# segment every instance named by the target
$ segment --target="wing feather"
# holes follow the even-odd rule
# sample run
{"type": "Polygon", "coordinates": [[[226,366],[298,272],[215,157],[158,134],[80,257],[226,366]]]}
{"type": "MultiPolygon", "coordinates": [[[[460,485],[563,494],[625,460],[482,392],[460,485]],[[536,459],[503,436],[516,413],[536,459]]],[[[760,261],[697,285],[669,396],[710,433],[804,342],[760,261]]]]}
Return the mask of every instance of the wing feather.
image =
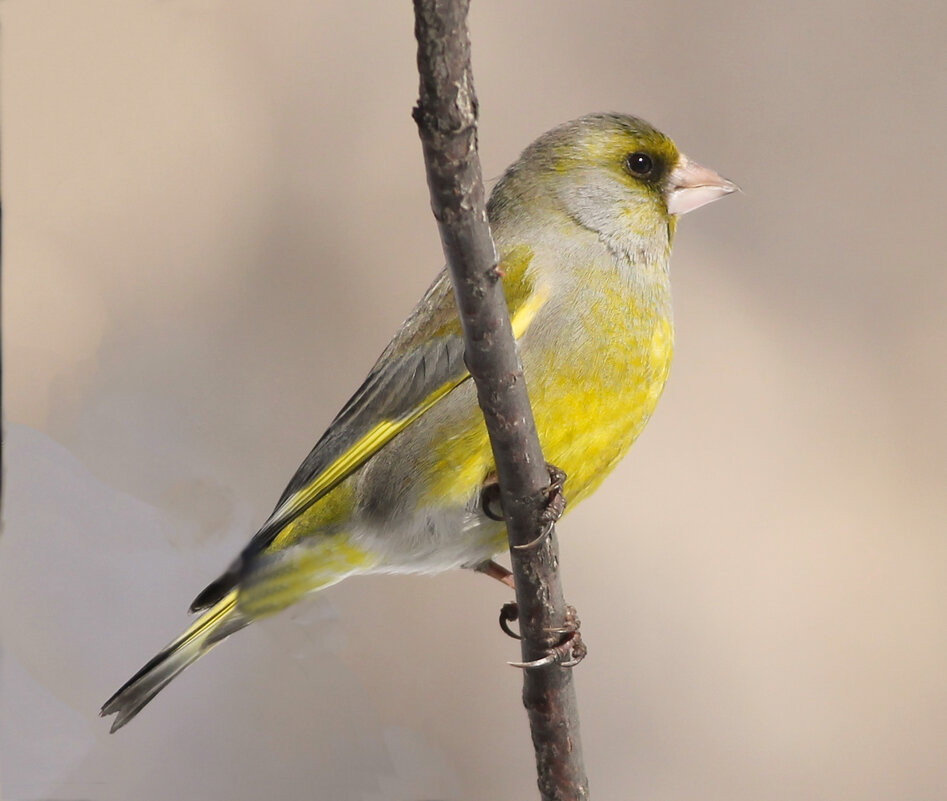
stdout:
{"type": "MultiPolygon", "coordinates": [[[[237,585],[247,564],[270,545],[282,529],[356,470],[402,431],[458,386],[470,378],[464,362],[464,345],[450,281],[446,271],[442,271],[378,360],[363,383],[339,413],[298,469],[282,494],[272,514],[225,573],[198,595],[190,608],[193,612],[211,606],[237,585]]],[[[506,291],[515,331],[519,338],[545,300],[545,294],[532,292],[524,271],[531,257],[530,253],[515,260],[517,272],[506,285],[517,288],[515,292],[506,291]]]]}

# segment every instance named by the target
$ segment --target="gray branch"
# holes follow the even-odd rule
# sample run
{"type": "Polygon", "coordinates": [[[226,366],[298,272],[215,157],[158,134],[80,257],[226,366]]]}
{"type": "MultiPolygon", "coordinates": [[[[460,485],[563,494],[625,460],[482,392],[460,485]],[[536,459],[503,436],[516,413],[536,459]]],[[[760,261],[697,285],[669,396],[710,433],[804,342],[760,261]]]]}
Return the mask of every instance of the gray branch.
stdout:
{"type": "MultiPolygon", "coordinates": [[[[466,22],[469,0],[414,0],[421,95],[414,116],[420,131],[432,203],[454,287],[466,344],[466,363],[475,382],[492,447],[511,547],[535,541],[542,530],[549,476],[539,441],[497,267],[497,256],[486,217],[484,190],[477,148],[477,105],[470,64],[470,45],[466,22]]],[[[577,706],[571,669],[553,664],[524,671],[524,703],[527,709],[536,754],[539,789],[544,801],[589,798],[579,735],[577,706]]],[[[566,607],[558,574],[558,549],[554,530],[540,547],[526,551],[511,549],[524,662],[543,657],[560,637],[549,632],[566,626],[566,607]]]]}

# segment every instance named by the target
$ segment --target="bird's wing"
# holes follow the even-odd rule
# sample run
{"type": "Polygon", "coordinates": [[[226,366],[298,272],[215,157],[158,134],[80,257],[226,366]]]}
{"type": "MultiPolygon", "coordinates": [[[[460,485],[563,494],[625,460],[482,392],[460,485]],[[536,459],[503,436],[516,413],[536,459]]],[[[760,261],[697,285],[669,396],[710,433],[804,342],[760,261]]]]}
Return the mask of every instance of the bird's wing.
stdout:
{"type": "MultiPolygon", "coordinates": [[[[273,512],[225,574],[206,588],[192,603],[192,612],[208,607],[232,589],[239,580],[243,567],[257,554],[266,549],[284,527],[340,483],[445,396],[470,377],[464,362],[464,345],[450,281],[446,271],[441,273],[375,364],[365,381],[341,410],[289,482],[273,512]]],[[[527,278],[526,269],[532,256],[517,249],[500,265],[507,279],[504,283],[515,336],[519,339],[548,297],[527,278]]]]}
{"type": "Polygon", "coordinates": [[[336,417],[289,482],[271,516],[254,540],[263,539],[269,529],[280,529],[328,492],[440,399],[469,377],[463,361],[464,347],[452,305],[450,283],[443,273],[424,297],[421,303],[380,357],[364,382],[336,417]],[[429,331],[427,342],[421,339],[429,331]]]}

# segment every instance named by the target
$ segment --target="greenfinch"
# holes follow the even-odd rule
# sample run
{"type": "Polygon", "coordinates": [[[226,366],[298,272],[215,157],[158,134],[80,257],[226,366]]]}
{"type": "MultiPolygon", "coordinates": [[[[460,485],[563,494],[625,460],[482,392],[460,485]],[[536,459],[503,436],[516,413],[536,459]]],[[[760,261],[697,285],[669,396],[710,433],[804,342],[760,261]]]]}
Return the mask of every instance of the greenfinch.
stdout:
{"type": "MultiPolygon", "coordinates": [[[[538,138],[503,175],[490,196],[488,212],[511,318],[544,455],[568,475],[567,494],[572,506],[594,491],[627,451],[653,413],[668,376],[674,346],[668,262],[678,217],[735,190],[735,185],[680,153],[672,140],[639,118],[616,114],[595,114],[561,125],[538,138]]],[[[103,705],[101,715],[115,714],[112,732],[126,724],[174,677],[230,634],[350,575],[372,573],[433,573],[459,567],[502,572],[491,558],[508,547],[503,522],[485,508],[483,490],[495,475],[492,454],[473,383],[464,365],[464,345],[449,276],[442,271],[395,335],[365,379],[294,474],[274,510],[229,568],[197,596],[190,610],[204,612],[191,627],[154,657],[103,705]]]]}

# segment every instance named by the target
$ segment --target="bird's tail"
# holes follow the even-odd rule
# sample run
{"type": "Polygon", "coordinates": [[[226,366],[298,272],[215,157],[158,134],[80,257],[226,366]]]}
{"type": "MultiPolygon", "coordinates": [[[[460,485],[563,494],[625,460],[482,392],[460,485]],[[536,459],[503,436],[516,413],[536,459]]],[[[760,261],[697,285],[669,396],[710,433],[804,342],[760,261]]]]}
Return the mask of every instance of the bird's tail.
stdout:
{"type": "Polygon", "coordinates": [[[174,678],[218,643],[255,620],[275,613],[297,601],[307,593],[327,587],[354,573],[364,572],[372,567],[375,560],[367,551],[352,544],[346,535],[338,534],[310,539],[303,545],[256,557],[252,569],[244,572],[233,589],[216,594],[223,581],[235,584],[228,573],[210,587],[218,598],[186,631],[148,662],[105,703],[100,712],[101,716],[116,715],[111,727],[112,733],[125,725],[174,678]]]}
{"type": "Polygon", "coordinates": [[[248,624],[250,619],[236,610],[237,591],[233,590],[200,617],[194,624],[147,663],[104,704],[100,712],[102,716],[117,714],[110,731],[114,732],[126,724],[166,686],[172,679],[225,638],[248,624]]]}

